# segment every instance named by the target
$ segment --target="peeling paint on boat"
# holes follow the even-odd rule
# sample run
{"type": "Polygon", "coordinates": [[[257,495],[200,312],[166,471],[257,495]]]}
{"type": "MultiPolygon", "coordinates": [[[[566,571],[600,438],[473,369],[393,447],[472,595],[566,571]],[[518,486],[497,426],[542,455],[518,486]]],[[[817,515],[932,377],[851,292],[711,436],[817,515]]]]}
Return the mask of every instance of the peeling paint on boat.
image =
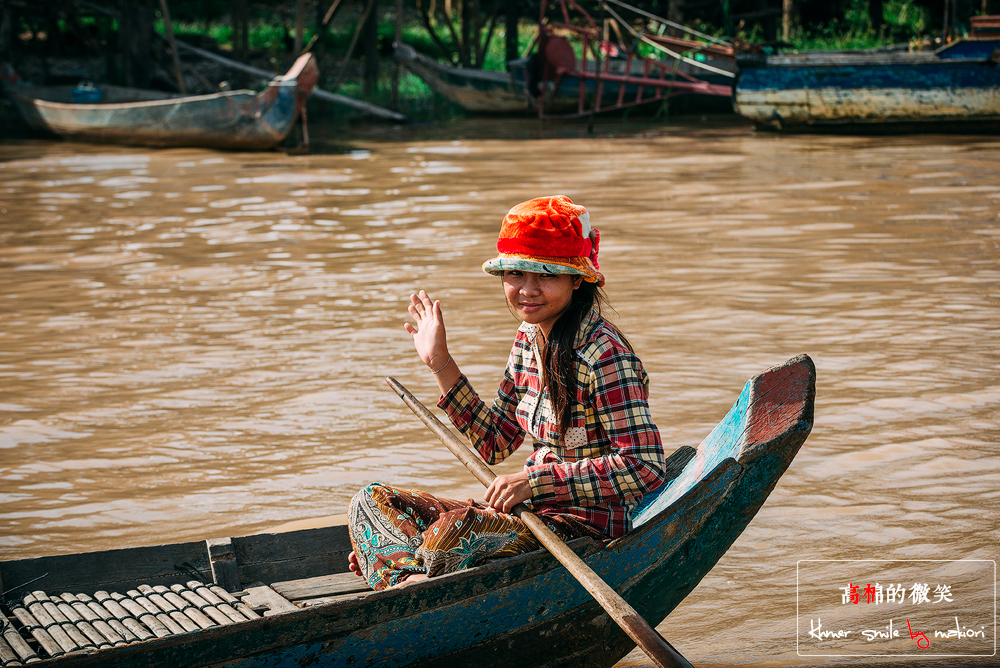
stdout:
{"type": "Polygon", "coordinates": [[[760,124],[781,128],[789,126],[858,123],[862,124],[945,121],[950,122],[1000,122],[1000,68],[991,59],[990,42],[969,46],[957,45],[937,54],[888,54],[883,57],[873,54],[797,54],[764,59],[765,67],[747,67],[742,71],[735,91],[734,108],[740,114],[760,124]]]}

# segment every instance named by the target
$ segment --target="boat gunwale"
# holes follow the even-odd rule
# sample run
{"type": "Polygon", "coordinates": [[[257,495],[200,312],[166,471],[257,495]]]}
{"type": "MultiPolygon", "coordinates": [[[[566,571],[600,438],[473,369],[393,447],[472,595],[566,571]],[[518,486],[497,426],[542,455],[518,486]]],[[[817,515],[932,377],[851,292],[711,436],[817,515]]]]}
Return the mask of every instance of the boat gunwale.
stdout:
{"type": "MultiPolygon", "coordinates": [[[[146,108],[173,105],[179,103],[201,102],[221,98],[248,97],[254,99],[267,92],[267,89],[257,92],[250,89],[241,89],[233,91],[222,91],[204,95],[171,97],[158,100],[146,100],[130,102],[90,103],[56,102],[26,95],[22,92],[35,88],[51,88],[43,87],[27,86],[13,89],[12,93],[28,103],[42,107],[63,110],[83,111],[96,110],[106,110],[111,111],[146,108]]],[[[268,88],[275,87],[293,87],[297,84],[294,80],[267,83],[268,88]]]]}

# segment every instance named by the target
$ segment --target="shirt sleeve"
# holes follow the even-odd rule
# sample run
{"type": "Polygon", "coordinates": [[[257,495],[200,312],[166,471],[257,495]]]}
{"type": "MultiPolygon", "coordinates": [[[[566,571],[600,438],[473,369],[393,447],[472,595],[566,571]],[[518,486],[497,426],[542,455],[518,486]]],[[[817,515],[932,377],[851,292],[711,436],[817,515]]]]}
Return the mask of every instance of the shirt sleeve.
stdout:
{"type": "Polygon", "coordinates": [[[455,385],[438,401],[438,406],[444,410],[453,424],[467,437],[483,459],[490,464],[502,462],[523,443],[525,433],[516,420],[516,409],[519,400],[509,363],[492,407],[487,407],[463,374],[455,385]]]}
{"type": "Polygon", "coordinates": [[[610,454],[573,462],[542,463],[528,468],[533,503],[586,506],[616,501],[620,503],[636,502],[642,495],[655,489],[663,483],[664,453],[659,433],[650,415],[645,374],[638,359],[631,352],[608,350],[592,366],[579,359],[578,384],[589,392],[587,400],[592,406],[601,428],[610,441],[610,454]]]}

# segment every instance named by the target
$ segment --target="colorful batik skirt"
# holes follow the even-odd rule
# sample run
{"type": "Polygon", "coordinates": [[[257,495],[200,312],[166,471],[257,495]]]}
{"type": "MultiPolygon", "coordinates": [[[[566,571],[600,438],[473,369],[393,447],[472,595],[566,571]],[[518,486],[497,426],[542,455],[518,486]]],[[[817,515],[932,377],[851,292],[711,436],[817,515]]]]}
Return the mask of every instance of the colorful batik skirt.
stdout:
{"type": "MultiPolygon", "coordinates": [[[[363,489],[352,499],[348,514],[350,537],[361,572],[373,589],[380,590],[400,583],[410,574],[421,573],[432,577],[476,566],[487,559],[509,557],[539,549],[539,544],[522,521],[513,515],[497,512],[483,504],[472,500],[462,501],[436,497],[424,492],[390,487],[376,482],[363,489]]],[[[602,538],[599,532],[573,516],[544,513],[543,517],[551,529],[564,540],[584,536],[602,538]]]]}

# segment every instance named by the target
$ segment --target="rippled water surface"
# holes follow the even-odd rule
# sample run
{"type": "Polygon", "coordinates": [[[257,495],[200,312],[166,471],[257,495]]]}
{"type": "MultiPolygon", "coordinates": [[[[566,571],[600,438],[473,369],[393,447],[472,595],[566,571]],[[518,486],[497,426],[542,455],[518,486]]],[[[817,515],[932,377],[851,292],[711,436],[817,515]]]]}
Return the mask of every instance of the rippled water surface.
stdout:
{"type": "MultiPolygon", "coordinates": [[[[982,137],[804,137],[755,134],[743,127],[658,129],[601,138],[539,133],[527,124],[514,140],[355,138],[344,154],[297,156],[119,148],[44,142],[6,143],[0,155],[0,559],[251,533],[301,518],[341,514],[354,490],[374,479],[460,497],[480,494],[478,486],[383,384],[393,374],[429,404],[435,387],[401,327],[409,293],[423,287],[444,303],[452,352],[484,395],[497,387],[515,328],[497,281],[478,269],[493,251],[500,220],[510,206],[533,195],[563,193],[586,205],[602,235],[601,262],[619,319],[652,376],[652,410],[668,447],[697,444],[728,409],[748,377],[801,351],[813,356],[818,370],[816,424],[811,436],[749,529],[659,630],[696,665],[833,662],[795,655],[795,564],[804,559],[997,559],[1000,528],[1000,139],[982,137]]],[[[968,606],[989,609],[994,592],[982,592],[968,606]]],[[[647,665],[635,652],[624,663],[647,665]]]]}

